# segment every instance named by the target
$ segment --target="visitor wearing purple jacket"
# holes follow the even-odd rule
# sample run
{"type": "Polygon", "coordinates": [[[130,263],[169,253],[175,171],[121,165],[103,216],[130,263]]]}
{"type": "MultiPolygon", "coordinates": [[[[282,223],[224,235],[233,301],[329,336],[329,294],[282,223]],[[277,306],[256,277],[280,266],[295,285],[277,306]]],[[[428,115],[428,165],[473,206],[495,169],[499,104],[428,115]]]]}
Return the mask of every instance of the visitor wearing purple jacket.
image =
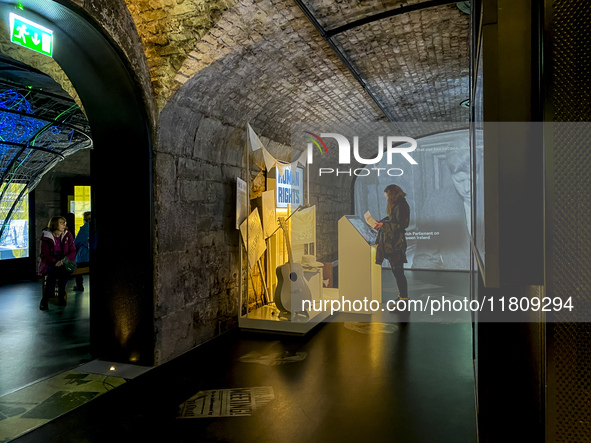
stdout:
{"type": "Polygon", "coordinates": [[[38,274],[41,276],[47,275],[46,282],[40,306],[41,310],[48,310],[48,300],[55,292],[56,282],[58,285],[58,305],[62,306],[66,306],[66,285],[68,280],[69,274],[65,269],[63,265],[63,258],[66,257],[73,262],[75,261],[76,251],[73,235],[67,230],[66,218],[62,217],[52,217],[48,224],[48,227],[43,230],[41,238],[40,255],[41,260],[38,269],[38,274]]]}

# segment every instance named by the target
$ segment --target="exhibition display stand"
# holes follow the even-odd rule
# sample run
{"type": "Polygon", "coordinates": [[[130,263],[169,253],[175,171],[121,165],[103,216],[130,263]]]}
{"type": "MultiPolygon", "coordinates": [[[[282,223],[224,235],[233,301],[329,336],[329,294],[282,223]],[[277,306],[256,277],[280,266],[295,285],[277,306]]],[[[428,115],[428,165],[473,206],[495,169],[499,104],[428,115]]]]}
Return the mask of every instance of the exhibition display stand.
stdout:
{"type": "MultiPolygon", "coordinates": [[[[302,309],[304,300],[318,303],[324,299],[322,264],[315,261],[316,239],[316,207],[308,205],[306,166],[303,156],[290,164],[275,159],[265,148],[250,126],[248,126],[246,161],[246,180],[237,178],[236,226],[240,231],[242,248],[240,254],[240,297],[239,327],[247,329],[302,334],[306,333],[329,316],[330,312],[324,310],[302,309]],[[260,196],[252,199],[251,195],[250,164],[253,153],[264,159],[264,190],[260,196]]],[[[328,296],[335,297],[334,291],[328,291],[328,296]]]]}
{"type": "MultiPolygon", "coordinates": [[[[365,297],[368,302],[375,300],[381,303],[382,299],[381,282],[382,266],[375,263],[376,257],[376,231],[371,229],[362,217],[348,215],[342,217],[338,223],[338,251],[339,273],[339,296],[344,300],[350,301],[352,306],[355,301],[363,301],[365,297]]],[[[347,309],[342,312],[358,312],[358,310],[351,310],[347,309]]]]}

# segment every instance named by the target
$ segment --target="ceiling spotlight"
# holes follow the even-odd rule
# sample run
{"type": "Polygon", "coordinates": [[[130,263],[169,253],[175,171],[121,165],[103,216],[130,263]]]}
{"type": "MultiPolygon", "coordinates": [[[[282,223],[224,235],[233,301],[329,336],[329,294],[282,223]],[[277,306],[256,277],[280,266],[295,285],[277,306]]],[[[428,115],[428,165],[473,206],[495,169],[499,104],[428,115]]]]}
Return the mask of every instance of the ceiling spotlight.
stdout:
{"type": "Polygon", "coordinates": [[[460,105],[461,107],[468,108],[470,107],[470,100],[468,99],[465,100],[460,103],[460,105]]]}

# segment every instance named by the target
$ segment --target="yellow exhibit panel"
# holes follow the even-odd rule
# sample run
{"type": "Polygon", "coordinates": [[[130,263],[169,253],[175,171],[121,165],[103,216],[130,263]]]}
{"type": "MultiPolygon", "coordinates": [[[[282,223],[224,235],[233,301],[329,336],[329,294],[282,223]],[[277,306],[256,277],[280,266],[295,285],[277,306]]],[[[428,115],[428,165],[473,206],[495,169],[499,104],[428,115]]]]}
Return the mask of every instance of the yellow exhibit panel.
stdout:
{"type": "Polygon", "coordinates": [[[91,211],[91,186],[74,186],[74,194],[73,207],[72,211],[75,216],[75,234],[77,234],[81,226],[84,224],[83,213],[87,211],[91,211]]]}

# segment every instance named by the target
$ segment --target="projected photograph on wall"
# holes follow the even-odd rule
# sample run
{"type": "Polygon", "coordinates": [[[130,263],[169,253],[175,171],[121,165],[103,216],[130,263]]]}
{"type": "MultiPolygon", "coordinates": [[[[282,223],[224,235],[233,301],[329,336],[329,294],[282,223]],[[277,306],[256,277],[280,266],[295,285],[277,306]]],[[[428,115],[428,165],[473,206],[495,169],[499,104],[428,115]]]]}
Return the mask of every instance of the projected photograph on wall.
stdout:
{"type": "Polygon", "coordinates": [[[484,202],[484,164],[483,160],[484,156],[483,150],[484,140],[483,90],[482,51],[480,51],[477,68],[475,89],[474,96],[474,120],[471,127],[471,148],[473,157],[476,160],[473,165],[472,175],[472,179],[474,183],[474,220],[475,226],[472,235],[474,241],[476,257],[483,273],[485,264],[485,225],[484,202]]]}
{"type": "Polygon", "coordinates": [[[20,258],[24,258],[29,256],[29,218],[28,195],[24,190],[26,184],[13,183],[9,184],[5,183],[0,188],[0,260],[20,258]]]}
{"type": "MultiPolygon", "coordinates": [[[[407,269],[444,270],[469,270],[470,239],[471,221],[470,213],[471,201],[469,132],[467,129],[437,133],[423,137],[416,137],[417,147],[412,156],[419,165],[404,170],[404,174],[394,177],[383,174],[356,178],[355,185],[355,214],[362,216],[368,210],[376,221],[386,217],[386,200],[384,196],[384,189],[391,184],[399,185],[405,193],[410,209],[410,223],[406,231],[407,249],[407,269]]],[[[386,158],[375,167],[387,169],[386,158]]],[[[385,260],[384,266],[389,266],[385,260]]]]}

